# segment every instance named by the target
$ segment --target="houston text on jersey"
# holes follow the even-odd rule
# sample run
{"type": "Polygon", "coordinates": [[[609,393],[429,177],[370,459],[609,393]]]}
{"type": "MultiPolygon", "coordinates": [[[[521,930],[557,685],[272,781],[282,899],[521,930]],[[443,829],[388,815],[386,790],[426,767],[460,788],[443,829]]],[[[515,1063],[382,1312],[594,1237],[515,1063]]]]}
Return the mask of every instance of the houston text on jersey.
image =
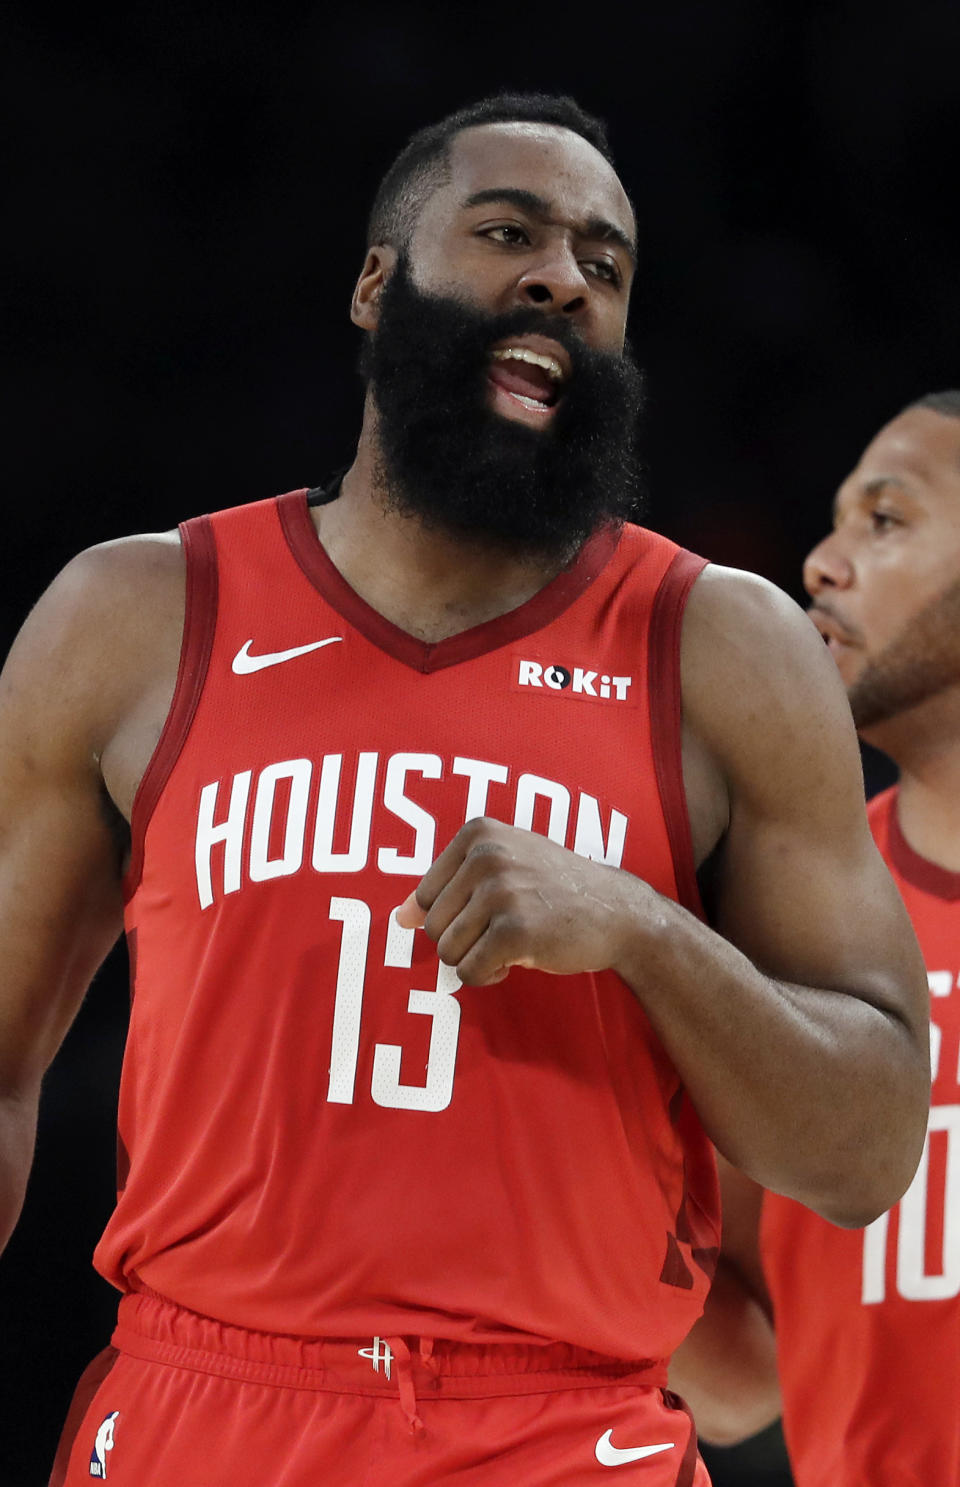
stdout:
{"type": "MultiPolygon", "coordinates": [[[[352,766],[353,790],[342,788],[344,755],[326,754],[317,766],[306,757],[269,764],[257,773],[245,768],[228,780],[208,782],[200,792],[195,835],[196,882],[200,908],[208,908],[222,895],[237,892],[244,881],[257,883],[301,871],[310,839],[309,866],[317,873],[364,871],[374,854],[376,869],[385,874],[422,876],[445,843],[437,840],[437,819],[407,793],[409,777],[446,781],[462,795],[458,825],[485,814],[490,785],[509,785],[511,772],[506,765],[456,756],[447,768],[438,754],[400,752],[385,757],[374,751],[362,751],[352,766]],[[414,833],[412,851],[401,851],[397,844],[372,845],[374,805],[377,798],[394,818],[414,833]]],[[[605,825],[600,802],[591,795],[529,772],[516,777],[506,818],[524,829],[532,829],[538,802],[545,802],[548,810],[546,836],[591,860],[621,866],[629,817],[611,808],[605,825]]]]}

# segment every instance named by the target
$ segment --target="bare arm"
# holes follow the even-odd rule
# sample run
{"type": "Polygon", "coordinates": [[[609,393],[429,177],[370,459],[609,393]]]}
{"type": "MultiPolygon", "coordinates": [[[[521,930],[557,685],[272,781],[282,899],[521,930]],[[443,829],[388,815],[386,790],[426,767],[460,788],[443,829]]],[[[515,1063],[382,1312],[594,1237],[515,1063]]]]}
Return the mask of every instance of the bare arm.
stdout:
{"type": "Polygon", "coordinates": [[[867,827],[858,750],[848,705],[832,662],[807,618],[768,584],[728,570],[707,569],[691,595],[684,633],[683,666],[686,717],[726,780],[730,818],[717,855],[712,932],[671,907],[654,946],[644,945],[649,981],[636,953],[625,969],[689,1087],[706,1128],[724,1157],[763,1186],[787,1194],[839,1224],[864,1224],[897,1200],[913,1175],[922,1146],[929,1095],[926,977],[912,927],[867,827]]]}
{"type": "Polygon", "coordinates": [[[864,1224],[895,1202],[909,1184],[922,1147],[929,1090],[925,976],[912,929],[867,829],[855,735],[845,697],[821,641],[805,616],[771,586],[736,572],[708,569],[693,588],[683,631],[683,685],[686,722],[703,754],[703,777],[715,781],[704,817],[721,814],[726,824],[718,851],[714,929],[623,871],[584,861],[554,845],[497,823],[469,823],[431,867],[405,911],[408,923],[423,922],[446,960],[470,984],[489,984],[517,963],[558,973],[613,968],[635,992],[678,1070],[716,1147],[762,1185],[792,1196],[839,1224],[864,1224]],[[550,897],[539,890],[549,875],[550,897]]]}
{"type": "Polygon", "coordinates": [[[144,615],[147,569],[132,547],[117,562],[115,550],[98,550],[73,561],[39,602],[14,645],[0,678],[0,1249],[6,1243],[18,1217],[32,1157],[41,1080],[74,1017],[94,973],[122,927],[121,852],[101,769],[102,752],[113,744],[138,692],[152,615],[144,615]]]}
{"type": "Polygon", "coordinates": [[[774,1332],[759,1256],[759,1226],[763,1190],[719,1159],[724,1219],[723,1245],[716,1275],[701,1318],[674,1354],[670,1364],[670,1387],[683,1396],[693,1411],[699,1436],[713,1445],[736,1445],[771,1424],[781,1412],[774,1332]]]}

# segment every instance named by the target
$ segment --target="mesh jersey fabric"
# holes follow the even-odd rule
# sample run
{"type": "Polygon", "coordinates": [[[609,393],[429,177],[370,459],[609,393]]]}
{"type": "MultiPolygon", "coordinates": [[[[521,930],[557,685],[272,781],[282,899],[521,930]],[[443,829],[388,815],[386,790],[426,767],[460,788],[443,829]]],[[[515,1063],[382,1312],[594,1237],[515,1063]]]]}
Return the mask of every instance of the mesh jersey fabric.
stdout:
{"type": "Polygon", "coordinates": [[[923,1158],[911,1187],[898,1206],[862,1231],[835,1228],[795,1202],[766,1194],[761,1227],[763,1261],[774,1305],[784,1405],[784,1426],[796,1487],[960,1487],[960,1004],[960,876],[928,862],[911,849],[898,826],[896,787],[871,800],[869,814],[875,838],[904,900],[924,954],[931,991],[932,1106],[923,1158]]]}
{"type": "Polygon", "coordinates": [[[718,1207],[712,1153],[675,1070],[630,989],[612,972],[559,978],[517,968],[497,987],[461,988],[423,932],[400,931],[390,914],[465,820],[483,813],[546,835],[582,854],[626,869],[696,911],[696,888],[681,779],[679,641],[683,602],[703,562],[641,528],[598,534],[551,584],[511,614],[429,647],[384,621],[347,586],[318,543],[304,490],[186,523],[187,606],[180,672],[168,722],[135,801],[126,916],[134,995],[119,1107],[121,1166],[117,1207],[95,1255],[98,1269],[123,1291],[150,1290],[190,1310],[245,1328],[310,1337],[412,1335],[482,1342],[566,1342],[609,1357],[665,1358],[699,1314],[717,1244],[718,1207]]]}

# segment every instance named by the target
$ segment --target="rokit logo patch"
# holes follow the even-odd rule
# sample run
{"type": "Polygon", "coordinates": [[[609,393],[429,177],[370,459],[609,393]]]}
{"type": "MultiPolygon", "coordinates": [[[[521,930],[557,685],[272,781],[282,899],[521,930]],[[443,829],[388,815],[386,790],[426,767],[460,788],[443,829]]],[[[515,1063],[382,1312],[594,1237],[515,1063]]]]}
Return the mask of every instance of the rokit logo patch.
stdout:
{"type": "Polygon", "coordinates": [[[632,677],[611,674],[579,666],[570,667],[557,663],[546,664],[515,656],[514,690],[534,689],[587,700],[604,700],[636,706],[632,677]]]}

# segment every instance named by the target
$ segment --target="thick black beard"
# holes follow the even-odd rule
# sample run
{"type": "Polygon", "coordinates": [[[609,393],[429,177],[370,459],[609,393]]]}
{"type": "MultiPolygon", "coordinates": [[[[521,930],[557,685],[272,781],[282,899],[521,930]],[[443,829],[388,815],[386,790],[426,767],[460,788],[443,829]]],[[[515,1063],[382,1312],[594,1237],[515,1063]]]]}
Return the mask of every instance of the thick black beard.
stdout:
{"type": "Polygon", "coordinates": [[[422,293],[413,284],[401,258],[383,291],[378,328],[365,342],[360,371],[373,389],[382,459],[381,496],[391,509],[419,518],[423,524],[537,559],[568,559],[598,528],[639,516],[640,474],[637,450],[643,379],[628,350],[616,355],[589,348],[567,321],[531,307],[496,316],[456,298],[422,293]],[[488,372],[492,347],[505,337],[536,331],[561,343],[570,354],[573,372],[549,427],[541,431],[503,417],[489,406],[488,372]]]}
{"type": "Polygon", "coordinates": [[[848,696],[856,725],[861,731],[883,723],[960,684],[960,582],[955,581],[925,606],[849,687],[848,696]]]}

